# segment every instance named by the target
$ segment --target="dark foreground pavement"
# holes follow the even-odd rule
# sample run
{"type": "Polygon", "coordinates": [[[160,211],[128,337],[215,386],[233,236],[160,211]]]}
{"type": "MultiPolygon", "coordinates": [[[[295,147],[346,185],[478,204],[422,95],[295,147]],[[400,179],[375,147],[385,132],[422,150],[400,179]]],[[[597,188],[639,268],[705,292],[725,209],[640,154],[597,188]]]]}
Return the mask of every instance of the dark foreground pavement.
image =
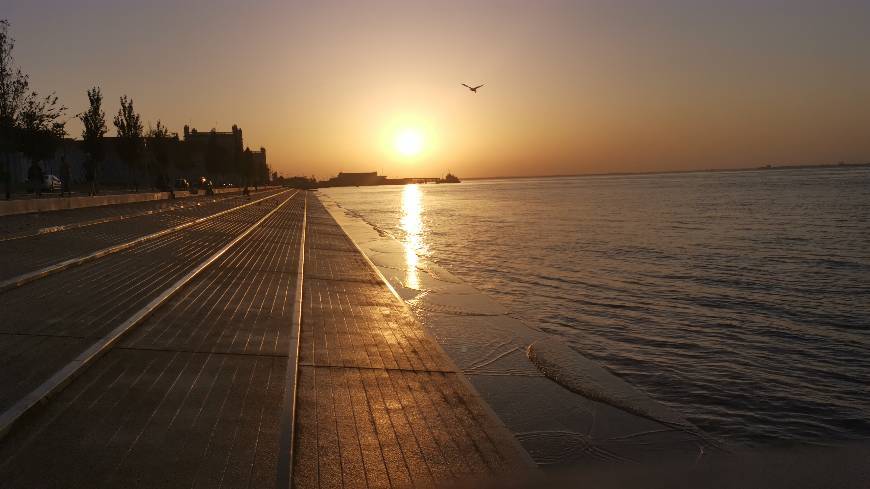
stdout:
{"type": "Polygon", "coordinates": [[[0,282],[60,262],[114,246],[173,227],[184,225],[240,206],[252,200],[258,200],[278,192],[273,190],[254,194],[250,199],[242,196],[220,196],[185,199],[176,201],[160,201],[118,206],[109,206],[28,215],[0,217],[0,256],[5,257],[0,263],[0,282]]]}
{"type": "MultiPolygon", "coordinates": [[[[136,245],[130,248],[0,293],[0,309],[3,319],[0,323],[0,411],[6,410],[106,335],[217,251],[276,207],[290,195],[282,195],[236,211],[136,245]]],[[[17,255],[3,255],[4,260],[8,257],[17,259],[17,255]]]]}

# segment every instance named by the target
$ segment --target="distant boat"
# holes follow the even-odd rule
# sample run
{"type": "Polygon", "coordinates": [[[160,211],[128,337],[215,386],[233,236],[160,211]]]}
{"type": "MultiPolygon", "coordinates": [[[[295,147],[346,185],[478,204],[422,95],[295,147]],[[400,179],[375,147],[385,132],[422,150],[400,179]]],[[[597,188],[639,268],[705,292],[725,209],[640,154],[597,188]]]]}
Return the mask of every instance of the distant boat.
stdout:
{"type": "Polygon", "coordinates": [[[446,176],[442,179],[437,180],[436,183],[461,183],[460,179],[456,176],[453,174],[448,172],[446,176]]]}

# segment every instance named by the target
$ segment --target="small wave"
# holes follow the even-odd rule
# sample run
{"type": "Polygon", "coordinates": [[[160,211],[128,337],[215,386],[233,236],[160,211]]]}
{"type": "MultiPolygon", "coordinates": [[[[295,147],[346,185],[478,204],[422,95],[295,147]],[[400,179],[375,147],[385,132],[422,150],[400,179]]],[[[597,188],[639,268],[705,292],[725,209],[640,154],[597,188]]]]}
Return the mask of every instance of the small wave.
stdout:
{"type": "Polygon", "coordinates": [[[531,362],[548,378],[570,391],[592,400],[600,402],[635,415],[658,422],[670,428],[677,429],[696,436],[710,446],[719,447],[718,443],[711,439],[678,413],[644,395],[619,378],[612,374],[596,363],[582,356],[556,339],[546,339],[531,344],[527,350],[527,355],[531,362]]]}

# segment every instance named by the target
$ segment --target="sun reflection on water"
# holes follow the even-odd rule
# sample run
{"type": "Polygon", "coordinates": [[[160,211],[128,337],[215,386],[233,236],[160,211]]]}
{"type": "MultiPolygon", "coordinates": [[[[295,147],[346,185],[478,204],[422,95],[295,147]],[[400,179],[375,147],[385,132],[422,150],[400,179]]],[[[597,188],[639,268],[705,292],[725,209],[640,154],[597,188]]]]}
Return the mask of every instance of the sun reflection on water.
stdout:
{"type": "Polygon", "coordinates": [[[426,248],[422,238],[424,228],[422,218],[423,205],[422,200],[422,193],[417,184],[404,186],[402,197],[402,216],[399,224],[404,233],[403,244],[405,248],[406,270],[405,286],[411,288],[420,290],[420,282],[417,267],[419,259],[418,253],[425,254],[426,248]]]}

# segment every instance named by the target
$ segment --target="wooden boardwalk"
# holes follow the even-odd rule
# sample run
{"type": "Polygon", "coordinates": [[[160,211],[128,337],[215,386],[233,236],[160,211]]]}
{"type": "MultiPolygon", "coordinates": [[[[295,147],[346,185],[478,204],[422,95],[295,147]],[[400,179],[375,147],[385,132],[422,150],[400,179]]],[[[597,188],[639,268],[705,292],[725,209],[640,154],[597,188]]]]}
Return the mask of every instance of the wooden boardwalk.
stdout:
{"type": "MultiPolygon", "coordinates": [[[[431,337],[427,335],[316,199],[301,191],[295,198],[267,202],[275,211],[125,335],[103,355],[83,369],[64,389],[27,413],[0,441],[0,484],[1,488],[60,487],[288,487],[430,487],[501,475],[530,467],[530,459],[477,395],[431,337]]],[[[0,300],[36,294],[63,278],[99,274],[103,261],[139,257],[142,250],[135,248],[0,294],[0,300]]],[[[24,307],[17,325],[31,325],[32,332],[9,332],[10,339],[60,334],[83,320],[73,317],[47,323],[38,307],[24,307]]],[[[74,338],[82,343],[124,318],[87,316],[92,331],[74,338]]],[[[23,393],[13,379],[1,385],[7,406],[23,393]]],[[[100,283],[71,291],[85,307],[100,283]]],[[[231,230],[246,214],[235,213],[218,219],[221,226],[231,230]]],[[[155,270],[171,255],[154,254],[155,270]]],[[[46,351],[44,357],[63,357],[67,352],[46,351]]],[[[40,372],[40,358],[31,359],[32,367],[40,372]]],[[[17,357],[10,348],[2,363],[17,357]]],[[[120,282],[110,290],[125,290],[120,282]]]]}

